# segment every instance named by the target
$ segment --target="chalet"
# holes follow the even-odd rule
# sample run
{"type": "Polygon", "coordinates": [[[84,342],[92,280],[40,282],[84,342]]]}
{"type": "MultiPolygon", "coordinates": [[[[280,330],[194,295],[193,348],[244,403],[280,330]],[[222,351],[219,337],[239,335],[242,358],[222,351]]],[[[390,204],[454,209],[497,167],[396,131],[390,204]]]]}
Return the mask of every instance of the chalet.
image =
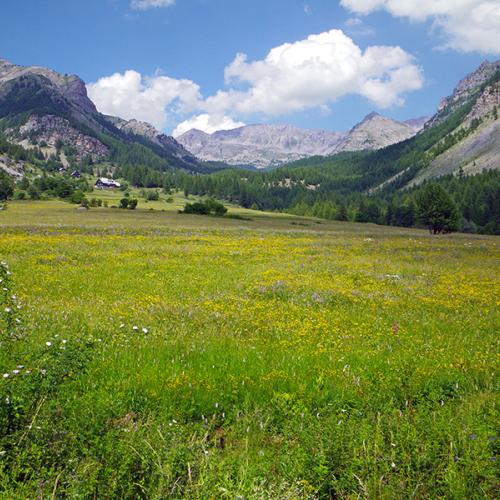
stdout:
{"type": "Polygon", "coordinates": [[[77,170],[76,170],[72,172],[71,175],[72,178],[81,178],[81,173],[77,170]]]}
{"type": "Polygon", "coordinates": [[[121,184],[118,182],[112,179],[102,177],[97,180],[95,184],[95,188],[100,189],[113,189],[120,188],[121,184]]]}

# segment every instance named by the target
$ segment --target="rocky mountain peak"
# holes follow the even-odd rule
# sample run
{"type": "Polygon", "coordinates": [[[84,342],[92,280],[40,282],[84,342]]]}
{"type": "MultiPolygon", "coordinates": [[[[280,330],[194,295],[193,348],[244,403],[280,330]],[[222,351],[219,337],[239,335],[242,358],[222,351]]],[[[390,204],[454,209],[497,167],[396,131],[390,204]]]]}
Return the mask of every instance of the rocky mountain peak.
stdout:
{"type": "Polygon", "coordinates": [[[448,107],[453,108],[458,104],[468,99],[483,85],[494,76],[496,72],[500,70],[500,60],[493,62],[485,61],[474,71],[462,79],[455,88],[452,94],[441,101],[438,108],[438,113],[448,107]]]}
{"type": "Polygon", "coordinates": [[[372,112],[365,116],[361,123],[365,123],[379,118],[383,118],[379,113],[375,112],[372,112]]]}
{"type": "Polygon", "coordinates": [[[37,75],[45,78],[50,81],[65,98],[84,112],[89,113],[98,113],[94,104],[88,97],[85,83],[77,75],[62,75],[50,69],[38,66],[22,66],[11,63],[4,59],[0,59],[0,84],[19,79],[26,76],[37,75]]]}
{"type": "Polygon", "coordinates": [[[351,129],[337,151],[355,151],[368,149],[373,150],[380,149],[389,145],[403,141],[415,135],[416,131],[413,127],[405,123],[396,121],[374,112],[368,115],[358,124],[351,129]]]}
{"type": "Polygon", "coordinates": [[[113,117],[108,117],[108,120],[112,122],[117,128],[127,133],[142,137],[162,148],[167,148],[172,155],[186,159],[190,158],[193,162],[195,159],[191,153],[185,149],[186,148],[174,138],[165,134],[157,129],[149,123],[133,119],[128,121],[113,117]]]}

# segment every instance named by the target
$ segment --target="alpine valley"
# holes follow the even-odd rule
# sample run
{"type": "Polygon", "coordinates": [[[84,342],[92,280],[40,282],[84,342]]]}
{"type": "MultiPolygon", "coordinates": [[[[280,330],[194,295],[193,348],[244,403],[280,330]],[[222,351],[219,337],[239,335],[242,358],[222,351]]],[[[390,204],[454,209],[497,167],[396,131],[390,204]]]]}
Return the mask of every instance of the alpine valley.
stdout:
{"type": "Polygon", "coordinates": [[[499,467],[500,125],[500,0],[211,0],[5,0],[1,3],[0,60],[0,499],[73,499],[452,500],[500,499],[499,467]]]}
{"type": "MultiPolygon", "coordinates": [[[[23,185],[39,184],[40,173],[64,177],[77,170],[87,175],[107,175],[138,187],[175,189],[201,196],[209,196],[254,209],[287,211],[295,214],[399,225],[413,225],[418,223],[414,214],[414,202],[421,186],[434,179],[452,194],[460,210],[460,230],[500,232],[499,184],[498,171],[500,167],[500,123],[498,119],[500,100],[500,62],[486,62],[458,83],[452,95],[442,100],[434,117],[397,122],[373,112],[347,132],[332,132],[300,129],[287,125],[253,125],[207,134],[198,130],[190,130],[176,139],[166,135],[147,123],[100,114],[87,95],[85,83],[78,76],[62,75],[43,67],[22,67],[0,59],[0,169],[17,182],[24,178],[23,185]]],[[[33,192],[45,191],[39,185],[33,192]]]]}

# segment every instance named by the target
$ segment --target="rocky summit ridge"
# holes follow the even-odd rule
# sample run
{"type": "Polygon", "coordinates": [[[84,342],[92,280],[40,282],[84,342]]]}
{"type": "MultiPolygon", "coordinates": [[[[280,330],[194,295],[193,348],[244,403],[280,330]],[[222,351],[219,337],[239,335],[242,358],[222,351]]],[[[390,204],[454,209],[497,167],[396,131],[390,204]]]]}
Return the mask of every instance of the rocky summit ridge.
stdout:
{"type": "Polygon", "coordinates": [[[400,122],[383,117],[376,113],[371,113],[360,123],[347,132],[332,132],[316,129],[302,129],[289,125],[271,125],[267,124],[243,126],[232,130],[220,131],[210,134],[194,129],[179,136],[177,140],[196,156],[204,160],[222,161],[232,165],[248,165],[260,168],[272,167],[311,156],[326,156],[345,151],[355,151],[367,149],[378,149],[409,138],[416,134],[423,125],[424,120],[410,124],[400,122]]]}

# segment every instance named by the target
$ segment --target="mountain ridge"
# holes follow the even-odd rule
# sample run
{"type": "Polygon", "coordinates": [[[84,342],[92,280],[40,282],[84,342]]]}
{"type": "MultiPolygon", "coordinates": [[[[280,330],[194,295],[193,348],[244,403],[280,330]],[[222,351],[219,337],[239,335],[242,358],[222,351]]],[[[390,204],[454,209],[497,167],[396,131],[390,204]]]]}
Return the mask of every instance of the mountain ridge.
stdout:
{"type": "Polygon", "coordinates": [[[64,145],[75,151],[73,160],[78,164],[89,158],[94,162],[128,157],[130,164],[148,165],[157,170],[166,170],[170,168],[176,168],[197,172],[211,169],[203,165],[172,137],[167,136],[150,125],[136,120],[127,121],[117,117],[110,117],[99,113],[87,94],[85,83],[77,75],[63,75],[53,70],[37,66],[20,66],[0,58],[0,128],[10,142],[30,148],[42,145],[48,146],[48,154],[56,154],[60,145],[64,145]]]}
{"type": "Polygon", "coordinates": [[[223,131],[217,131],[211,134],[195,129],[189,130],[176,139],[196,156],[204,160],[223,161],[231,165],[243,165],[247,164],[260,168],[275,167],[290,162],[317,155],[326,156],[345,151],[356,151],[366,149],[378,149],[409,138],[420,130],[425,120],[417,119],[413,125],[383,117],[379,113],[372,112],[359,123],[346,132],[331,132],[319,129],[304,129],[285,124],[276,125],[266,124],[254,124],[223,131]]]}

